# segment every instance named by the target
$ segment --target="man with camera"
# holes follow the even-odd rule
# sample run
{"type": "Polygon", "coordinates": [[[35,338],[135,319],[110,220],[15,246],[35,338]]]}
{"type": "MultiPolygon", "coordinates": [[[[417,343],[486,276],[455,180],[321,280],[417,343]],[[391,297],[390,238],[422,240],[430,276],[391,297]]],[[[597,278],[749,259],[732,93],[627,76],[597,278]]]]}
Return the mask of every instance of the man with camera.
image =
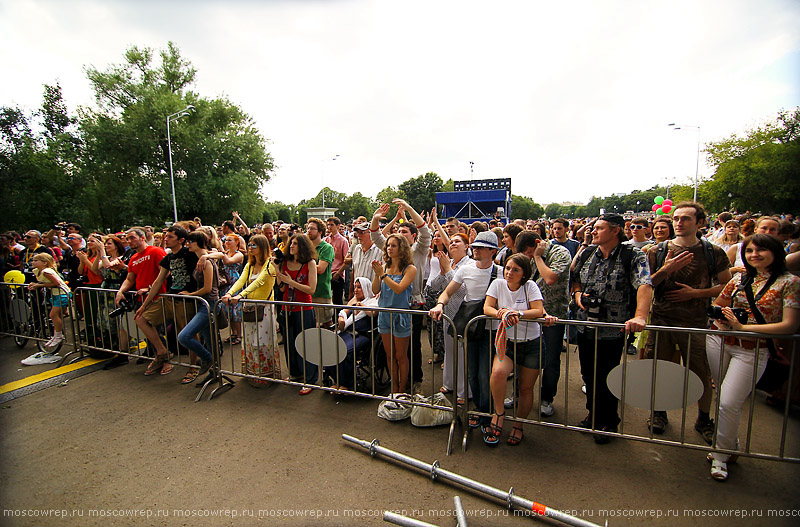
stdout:
{"type": "MultiPolygon", "coordinates": [[[[649,251],[648,256],[655,291],[651,319],[652,325],[703,328],[708,326],[707,312],[711,299],[718,295],[731,278],[729,259],[721,248],[698,236],[698,231],[706,223],[706,213],[701,204],[694,202],[682,202],[674,207],[673,222],[676,238],[662,243],[649,251]]],[[[676,361],[675,349],[677,345],[684,362],[701,380],[704,388],[702,397],[698,400],[698,417],[694,427],[709,445],[713,442],[714,424],[709,415],[713,395],[711,374],[706,354],[705,335],[670,332],[658,332],[658,350],[655,349],[656,332],[650,331],[645,348],[645,357],[663,360],[676,361]]],[[[652,424],[648,418],[648,427],[658,434],[663,433],[668,422],[666,411],[654,411],[652,424]]]]}
{"type": "MultiPolygon", "coordinates": [[[[166,254],[161,247],[147,245],[145,231],[140,228],[132,228],[126,232],[126,239],[130,248],[135,251],[128,264],[128,275],[115,296],[115,301],[118,306],[127,299],[125,293],[132,289],[140,296],[148,293],[159,274],[159,264],[166,254]]],[[[137,311],[135,318],[136,325],[140,328],[156,351],[156,358],[146,370],[145,375],[151,375],[160,371],[165,375],[173,370],[173,366],[168,363],[169,353],[160,338],[157,331],[154,327],[163,322],[163,314],[159,304],[153,304],[142,310],[137,311]]],[[[166,287],[162,285],[155,291],[162,293],[166,292],[166,287]]]]}
{"type": "MultiPolygon", "coordinates": [[[[592,231],[592,245],[579,256],[570,279],[570,290],[577,308],[576,319],[585,321],[623,323],[625,328],[578,326],[578,343],[581,374],[586,386],[586,407],[589,413],[578,426],[616,433],[620,419],[618,415],[618,401],[608,388],[606,380],[611,370],[619,364],[624,350],[627,334],[642,330],[645,326],[652,296],[652,287],[648,265],[644,253],[639,249],[622,243],[627,239],[624,233],[625,221],[621,215],[612,213],[601,216],[596,222],[592,231]]],[[[596,435],[594,439],[599,444],[609,443],[610,437],[603,435],[596,435]]]]}

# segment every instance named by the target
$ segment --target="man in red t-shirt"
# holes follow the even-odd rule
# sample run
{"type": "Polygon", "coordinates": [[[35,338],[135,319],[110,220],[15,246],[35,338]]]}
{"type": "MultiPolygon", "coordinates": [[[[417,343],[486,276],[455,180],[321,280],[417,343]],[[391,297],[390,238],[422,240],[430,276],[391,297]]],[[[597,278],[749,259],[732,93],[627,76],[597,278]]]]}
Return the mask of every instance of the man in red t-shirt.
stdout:
{"type": "MultiPolygon", "coordinates": [[[[125,281],[121,286],[115,298],[117,305],[123,300],[125,292],[135,288],[137,295],[146,295],[159,274],[161,260],[166,256],[166,252],[161,247],[153,246],[147,244],[144,230],[137,228],[133,228],[126,232],[126,239],[130,248],[135,251],[128,264],[128,273],[125,281]]],[[[155,327],[164,322],[164,315],[160,302],[154,302],[142,311],[137,311],[134,320],[156,351],[156,358],[146,370],[145,375],[151,375],[160,371],[163,376],[172,371],[173,366],[167,362],[169,358],[169,352],[161,340],[155,327]]],[[[166,287],[163,283],[159,289],[159,293],[166,293],[166,287]]]]}

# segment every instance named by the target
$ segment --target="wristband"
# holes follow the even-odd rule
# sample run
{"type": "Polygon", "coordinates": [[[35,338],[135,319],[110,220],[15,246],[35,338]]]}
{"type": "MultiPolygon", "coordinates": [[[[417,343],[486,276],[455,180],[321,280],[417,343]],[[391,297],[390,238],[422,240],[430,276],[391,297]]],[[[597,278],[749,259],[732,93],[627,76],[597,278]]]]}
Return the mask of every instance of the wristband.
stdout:
{"type": "Polygon", "coordinates": [[[418,226],[415,225],[415,226],[417,229],[421,229],[422,227],[426,225],[427,224],[423,221],[422,225],[418,226]]]}
{"type": "Polygon", "coordinates": [[[382,281],[386,278],[387,274],[388,273],[384,273],[380,278],[381,282],[382,281]]]}
{"type": "Polygon", "coordinates": [[[446,305],[442,302],[440,301],[436,303],[438,304],[436,305],[442,305],[442,306],[446,305]]]}
{"type": "Polygon", "coordinates": [[[374,229],[374,230],[370,228],[369,231],[372,232],[378,232],[379,228],[374,229]]]}

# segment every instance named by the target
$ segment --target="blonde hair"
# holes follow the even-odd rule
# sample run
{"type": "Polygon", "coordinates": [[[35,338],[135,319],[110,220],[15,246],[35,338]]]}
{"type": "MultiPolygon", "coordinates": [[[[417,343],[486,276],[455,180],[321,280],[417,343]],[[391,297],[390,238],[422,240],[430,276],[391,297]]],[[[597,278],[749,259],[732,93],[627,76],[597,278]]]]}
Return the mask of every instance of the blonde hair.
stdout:
{"type": "Polygon", "coordinates": [[[32,259],[33,261],[38,260],[44,262],[46,266],[55,270],[57,269],[55,260],[51,254],[42,252],[44,253],[38,253],[34,255],[32,259]]]}
{"type": "Polygon", "coordinates": [[[217,250],[221,252],[225,252],[219,240],[216,230],[210,226],[204,225],[198,228],[201,232],[205,233],[209,241],[208,246],[217,250]]]}

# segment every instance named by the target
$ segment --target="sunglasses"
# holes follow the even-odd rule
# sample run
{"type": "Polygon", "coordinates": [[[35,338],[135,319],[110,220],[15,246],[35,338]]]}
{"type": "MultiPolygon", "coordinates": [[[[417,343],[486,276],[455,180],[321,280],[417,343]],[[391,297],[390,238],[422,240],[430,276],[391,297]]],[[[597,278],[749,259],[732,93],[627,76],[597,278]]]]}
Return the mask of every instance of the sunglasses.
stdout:
{"type": "Polygon", "coordinates": [[[247,247],[250,248],[256,248],[259,247],[255,244],[248,244],[247,247]]]}
{"type": "Polygon", "coordinates": [[[645,228],[645,226],[638,224],[632,224],[634,225],[630,225],[630,229],[633,230],[640,230],[645,228]]]}

